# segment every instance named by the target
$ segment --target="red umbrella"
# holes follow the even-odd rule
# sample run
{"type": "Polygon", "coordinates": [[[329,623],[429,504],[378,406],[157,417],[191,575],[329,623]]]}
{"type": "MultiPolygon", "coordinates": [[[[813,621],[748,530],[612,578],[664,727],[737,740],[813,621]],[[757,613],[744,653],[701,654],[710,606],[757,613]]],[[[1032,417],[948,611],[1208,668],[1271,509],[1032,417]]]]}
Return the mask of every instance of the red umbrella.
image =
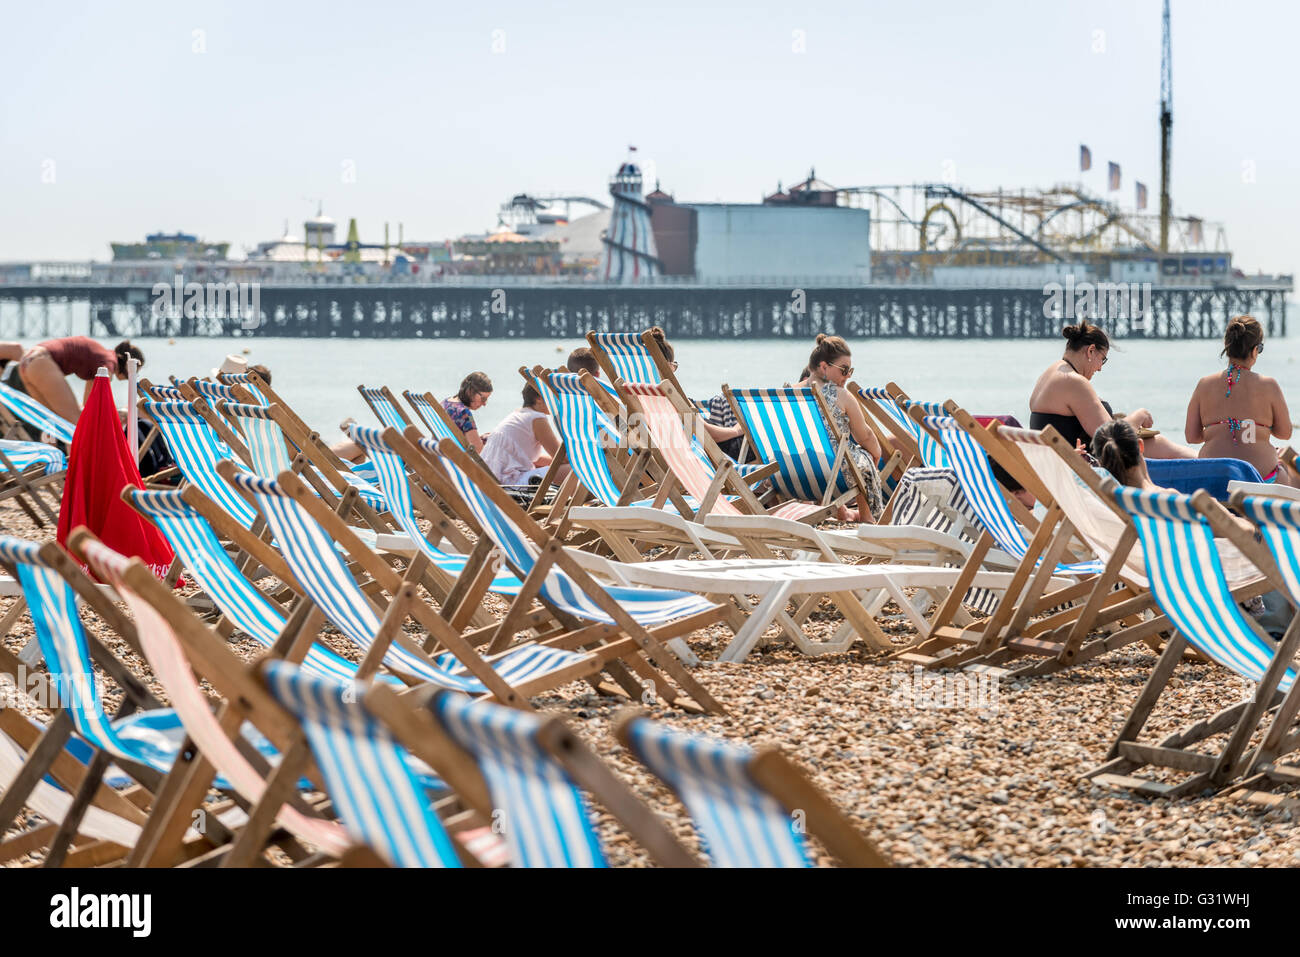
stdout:
{"type": "Polygon", "coordinates": [[[127,556],[141,558],[162,579],[173,561],[173,551],[161,533],[121,499],[121,490],[128,485],[143,489],[144,485],[136,462],[129,449],[113,399],[107,371],[101,368],[76,426],[70,450],[57,531],[57,542],[65,546],[71,530],[84,525],[108,546],[127,556]]]}

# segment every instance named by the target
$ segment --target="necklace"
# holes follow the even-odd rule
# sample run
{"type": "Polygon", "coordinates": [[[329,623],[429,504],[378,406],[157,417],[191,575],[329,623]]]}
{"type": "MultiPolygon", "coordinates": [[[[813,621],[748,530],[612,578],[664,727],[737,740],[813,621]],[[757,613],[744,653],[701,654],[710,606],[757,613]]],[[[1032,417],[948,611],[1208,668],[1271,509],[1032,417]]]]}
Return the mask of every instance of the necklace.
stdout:
{"type": "Polygon", "coordinates": [[[1066,362],[1076,374],[1083,375],[1079,371],[1074,365],[1068,357],[1063,356],[1062,361],[1066,362]]]}
{"type": "Polygon", "coordinates": [[[1230,397],[1233,386],[1239,382],[1241,377],[1246,368],[1230,363],[1227,373],[1227,387],[1225,393],[1225,398],[1230,397]]]}

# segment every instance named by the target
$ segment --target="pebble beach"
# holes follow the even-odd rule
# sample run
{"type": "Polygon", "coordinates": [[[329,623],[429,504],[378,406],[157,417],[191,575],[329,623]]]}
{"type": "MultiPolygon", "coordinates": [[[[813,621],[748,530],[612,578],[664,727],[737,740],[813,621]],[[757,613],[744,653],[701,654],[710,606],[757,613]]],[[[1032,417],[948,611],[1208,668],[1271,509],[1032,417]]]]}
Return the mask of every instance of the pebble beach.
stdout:
{"type": "MultiPolygon", "coordinates": [[[[689,644],[702,661],[695,674],[727,708],[727,715],[696,715],[663,708],[650,709],[657,721],[756,747],[777,746],[899,867],[1295,866],[1300,863],[1300,838],[1290,809],[1262,809],[1225,793],[1174,800],[1135,797],[1079,779],[1102,760],[1157,659],[1153,650],[1139,643],[1059,674],[987,684],[949,708],[942,694],[926,694],[937,683],[974,677],[919,672],[859,643],[846,653],[809,657],[777,638],[738,664],[717,661],[730,635],[721,625],[690,635],[689,644]]],[[[629,702],[598,694],[580,681],[534,699],[538,708],[561,715],[688,846],[698,851],[698,838],[684,809],[614,739],[611,722],[629,702]]],[[[1188,660],[1179,665],[1171,688],[1149,721],[1143,740],[1154,740],[1243,698],[1244,683],[1216,665],[1188,660]]],[[[597,807],[598,827],[612,866],[650,866],[649,856],[597,807]]],[[[148,676],[148,666],[87,609],[82,620],[139,675],[148,676]]],[[[17,536],[52,539],[53,529],[38,530],[11,502],[0,506],[0,527],[17,536]]],[[[901,649],[916,635],[888,604],[879,623],[901,649]]],[[[33,635],[25,615],[2,641],[15,654],[33,635]]],[[[236,634],[230,646],[249,661],[261,648],[236,634]]],[[[353,660],[358,654],[326,629],[321,640],[353,660]]],[[[831,616],[814,614],[809,632],[833,629],[831,616]]],[[[9,866],[35,866],[41,857],[33,854],[9,866]]],[[[49,718],[29,702],[18,705],[34,716],[49,718]]],[[[165,701],[162,688],[150,678],[151,689],[165,701]]],[[[814,844],[819,864],[832,863],[814,844]]],[[[0,614],[8,611],[14,599],[3,599],[0,614]]]]}

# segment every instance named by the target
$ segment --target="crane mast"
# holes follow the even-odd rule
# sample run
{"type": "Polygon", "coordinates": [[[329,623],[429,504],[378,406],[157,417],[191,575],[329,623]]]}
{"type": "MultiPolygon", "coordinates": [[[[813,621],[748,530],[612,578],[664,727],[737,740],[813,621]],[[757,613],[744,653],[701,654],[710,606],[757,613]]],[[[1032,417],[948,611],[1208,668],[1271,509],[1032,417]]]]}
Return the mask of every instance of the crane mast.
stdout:
{"type": "Polygon", "coordinates": [[[1169,0],[1164,0],[1162,30],[1161,107],[1160,118],[1161,140],[1161,178],[1159,247],[1161,252],[1168,252],[1169,223],[1171,214],[1170,191],[1171,136],[1172,120],[1172,75],[1169,0]]]}

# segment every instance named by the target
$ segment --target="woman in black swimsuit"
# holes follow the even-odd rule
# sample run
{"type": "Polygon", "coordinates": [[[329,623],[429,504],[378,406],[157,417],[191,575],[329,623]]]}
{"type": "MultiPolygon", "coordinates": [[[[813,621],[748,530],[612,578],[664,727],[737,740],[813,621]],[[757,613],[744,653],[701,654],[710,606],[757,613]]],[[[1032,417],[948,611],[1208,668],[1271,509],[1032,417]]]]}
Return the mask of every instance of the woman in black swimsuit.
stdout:
{"type": "MultiPolygon", "coordinates": [[[[1038,430],[1050,425],[1077,448],[1086,450],[1098,428],[1114,418],[1111,406],[1100,399],[1091,381],[1108,360],[1109,338],[1103,329],[1086,321],[1062,329],[1067,345],[1063,356],[1041,374],[1034,387],[1030,400],[1030,428],[1038,430]]],[[[1194,450],[1154,435],[1144,442],[1148,458],[1195,458],[1194,450]]],[[[1153,420],[1149,410],[1138,409],[1123,417],[1136,429],[1150,428],[1153,420]]]]}

